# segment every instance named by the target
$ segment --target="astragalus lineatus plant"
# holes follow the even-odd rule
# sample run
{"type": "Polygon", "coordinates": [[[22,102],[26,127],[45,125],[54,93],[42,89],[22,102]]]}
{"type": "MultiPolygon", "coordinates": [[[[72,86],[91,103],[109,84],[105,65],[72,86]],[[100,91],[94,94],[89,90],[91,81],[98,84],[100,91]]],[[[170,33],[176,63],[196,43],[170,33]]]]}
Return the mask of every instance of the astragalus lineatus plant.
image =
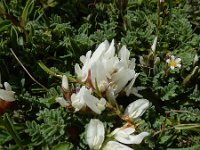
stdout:
{"type": "Polygon", "coordinates": [[[92,51],[88,51],[85,56],[80,57],[81,64],[75,64],[75,71],[76,75],[72,82],[68,81],[68,77],[65,75],[62,76],[62,87],[63,97],[57,97],[56,100],[61,106],[66,108],[68,111],[89,117],[85,132],[85,139],[90,149],[118,150],[123,149],[132,149],[134,144],[140,144],[149,133],[144,131],[144,132],[137,131],[138,124],[136,122],[137,119],[142,116],[145,111],[150,105],[148,100],[141,98],[137,100],[133,100],[128,106],[118,104],[120,98],[122,102],[127,100],[125,99],[133,94],[141,96],[136,91],[138,90],[134,86],[135,81],[139,74],[135,70],[136,63],[134,58],[130,58],[130,51],[123,45],[120,50],[116,50],[114,40],[110,43],[106,40],[98,46],[98,47],[92,54],[92,51]],[[106,124],[106,120],[104,120],[104,117],[112,115],[109,120],[114,124],[108,131],[106,124]]]}

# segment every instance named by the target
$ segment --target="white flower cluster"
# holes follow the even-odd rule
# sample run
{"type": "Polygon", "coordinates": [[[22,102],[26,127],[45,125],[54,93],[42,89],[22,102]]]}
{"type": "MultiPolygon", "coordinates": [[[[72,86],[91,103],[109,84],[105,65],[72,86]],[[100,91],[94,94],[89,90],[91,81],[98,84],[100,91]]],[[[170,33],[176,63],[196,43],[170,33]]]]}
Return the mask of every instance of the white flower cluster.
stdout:
{"type": "Polygon", "coordinates": [[[112,93],[113,93],[113,97],[116,98],[119,92],[123,90],[126,92],[127,96],[131,93],[132,87],[135,81],[135,80],[139,74],[135,72],[135,59],[129,60],[130,54],[130,53],[124,45],[116,56],[115,52],[114,40],[113,39],[111,43],[110,46],[107,40],[102,43],[99,46],[93,54],[92,54],[91,50],[87,52],[86,56],[81,56],[80,60],[83,64],[82,69],[77,63],[75,66],[75,71],[79,79],[83,82],[88,82],[90,85],[90,87],[95,89],[98,88],[101,92],[112,93]],[[130,82],[128,85],[126,83],[130,82]]]}
{"type": "MultiPolygon", "coordinates": [[[[75,72],[77,76],[78,80],[80,84],[78,88],[72,92],[70,91],[68,81],[68,79],[64,74],[62,80],[62,87],[65,97],[59,97],[55,100],[59,103],[64,107],[69,107],[74,109],[74,112],[86,110],[90,109],[93,113],[100,114],[105,110],[108,103],[117,103],[116,99],[120,92],[124,92],[128,96],[131,94],[139,95],[136,88],[133,87],[136,79],[139,74],[135,72],[135,59],[130,59],[130,52],[124,45],[119,51],[116,55],[116,50],[114,44],[114,40],[112,40],[111,44],[106,40],[98,46],[98,47],[93,53],[90,51],[87,52],[86,56],[81,56],[79,60],[83,63],[81,68],[78,63],[75,66],[75,72]]],[[[91,149],[99,149],[112,150],[125,149],[129,150],[130,148],[122,144],[139,144],[148,134],[147,132],[143,132],[137,135],[134,135],[135,129],[134,125],[125,122],[125,124],[123,127],[115,129],[111,134],[114,139],[108,142],[102,146],[105,138],[105,129],[103,124],[100,120],[96,119],[91,119],[87,127],[86,132],[86,140],[88,144],[91,149]]],[[[120,115],[127,117],[131,120],[135,119],[141,116],[149,106],[149,101],[145,99],[138,99],[127,106],[126,110],[120,115]]]]}
{"type": "MultiPolygon", "coordinates": [[[[92,149],[98,150],[102,147],[103,149],[104,150],[133,150],[133,149],[123,144],[140,144],[144,138],[145,137],[149,135],[149,133],[147,132],[143,132],[139,134],[135,135],[134,132],[135,132],[135,128],[133,124],[127,123],[123,126],[119,128],[116,128],[111,134],[111,135],[113,138],[113,140],[111,140],[104,144],[104,146],[102,146],[105,137],[105,129],[103,124],[100,120],[96,119],[91,119],[86,129],[86,140],[91,150],[92,149]]],[[[149,106],[149,104],[148,100],[144,99],[140,99],[136,101],[135,101],[128,106],[125,111],[125,114],[136,119],[136,118],[140,117],[149,106]]]]}

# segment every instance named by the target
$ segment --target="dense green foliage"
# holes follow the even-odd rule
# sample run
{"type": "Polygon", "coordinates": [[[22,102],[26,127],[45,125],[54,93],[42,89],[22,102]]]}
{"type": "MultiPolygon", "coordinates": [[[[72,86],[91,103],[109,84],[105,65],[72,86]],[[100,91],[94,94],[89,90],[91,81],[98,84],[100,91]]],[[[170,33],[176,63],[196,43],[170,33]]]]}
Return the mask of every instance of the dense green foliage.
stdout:
{"type": "MultiPolygon", "coordinates": [[[[149,137],[145,139],[143,143],[132,148],[138,150],[151,149],[162,150],[166,149],[171,150],[195,150],[200,149],[200,68],[199,70],[200,62],[198,58],[200,54],[200,2],[197,0],[166,0],[162,3],[156,0],[70,0],[66,1],[58,0],[29,0],[25,1],[21,0],[0,0],[0,80],[2,84],[5,80],[11,84],[16,95],[16,100],[12,109],[2,115],[0,122],[0,149],[41,149],[45,150],[52,149],[58,150],[67,149],[89,149],[83,137],[84,136],[85,125],[89,120],[87,115],[83,116],[77,113],[72,113],[61,107],[55,102],[55,98],[62,94],[60,88],[61,81],[59,75],[60,74],[74,75],[74,64],[80,62],[79,58],[89,50],[94,50],[97,45],[107,39],[109,41],[115,39],[117,46],[126,45],[131,52],[131,57],[136,58],[136,72],[141,73],[136,81],[135,86],[146,88],[138,92],[151,102],[151,106],[143,116],[140,121],[141,125],[139,130],[144,130],[152,133],[149,137]],[[170,70],[166,62],[167,58],[171,55],[181,58],[181,68],[170,70]],[[156,35],[158,39],[155,52],[150,49],[156,35]],[[20,59],[21,63],[16,58],[20,59]]],[[[103,120],[108,129],[112,127],[115,123],[109,121],[112,113],[103,120]]],[[[134,97],[127,99],[125,97],[121,103],[124,106],[138,98],[134,97]]]]}

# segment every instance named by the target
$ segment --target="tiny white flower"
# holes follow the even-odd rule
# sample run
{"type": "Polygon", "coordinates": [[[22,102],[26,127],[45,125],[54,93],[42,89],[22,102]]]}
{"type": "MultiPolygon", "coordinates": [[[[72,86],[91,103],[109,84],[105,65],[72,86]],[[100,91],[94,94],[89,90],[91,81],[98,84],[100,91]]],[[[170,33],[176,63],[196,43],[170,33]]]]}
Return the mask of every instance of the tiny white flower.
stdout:
{"type": "Polygon", "coordinates": [[[104,150],[133,150],[133,149],[127,146],[115,141],[109,141],[103,149],[104,150]]]}
{"type": "Polygon", "coordinates": [[[127,144],[140,144],[144,138],[145,137],[149,135],[149,133],[147,132],[143,132],[137,135],[132,134],[136,131],[135,130],[134,126],[131,126],[126,124],[126,125],[123,126],[123,127],[115,129],[112,133],[112,134],[116,140],[122,143],[127,144]]]}
{"type": "Polygon", "coordinates": [[[166,60],[166,62],[167,62],[169,67],[173,70],[176,68],[174,67],[179,67],[180,69],[181,65],[181,59],[179,58],[175,58],[174,54],[173,56],[172,54],[169,59],[166,60]]]}
{"type": "Polygon", "coordinates": [[[129,116],[129,117],[134,119],[139,117],[143,115],[143,114],[149,106],[149,101],[146,99],[139,99],[135,101],[128,105],[126,109],[125,110],[124,114],[128,116],[129,116]]]}
{"type": "Polygon", "coordinates": [[[0,100],[10,101],[9,102],[15,101],[14,94],[14,92],[13,92],[11,87],[9,83],[8,82],[4,82],[4,85],[5,89],[0,89],[0,100]]]}
{"type": "Polygon", "coordinates": [[[86,139],[88,146],[89,144],[90,149],[99,150],[101,147],[104,140],[105,132],[104,126],[102,122],[100,120],[96,119],[91,119],[88,125],[87,124],[86,133],[86,139]]]}

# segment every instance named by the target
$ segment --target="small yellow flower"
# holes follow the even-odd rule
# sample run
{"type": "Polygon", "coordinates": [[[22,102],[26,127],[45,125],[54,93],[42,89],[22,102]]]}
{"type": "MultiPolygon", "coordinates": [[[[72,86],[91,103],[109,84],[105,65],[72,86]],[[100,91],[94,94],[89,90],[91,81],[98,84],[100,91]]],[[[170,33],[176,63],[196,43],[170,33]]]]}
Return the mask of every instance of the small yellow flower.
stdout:
{"type": "Polygon", "coordinates": [[[166,60],[166,62],[167,62],[169,67],[173,70],[176,68],[174,67],[179,67],[180,69],[181,65],[181,59],[179,58],[175,58],[174,54],[173,56],[172,54],[169,59],[166,60]]]}

